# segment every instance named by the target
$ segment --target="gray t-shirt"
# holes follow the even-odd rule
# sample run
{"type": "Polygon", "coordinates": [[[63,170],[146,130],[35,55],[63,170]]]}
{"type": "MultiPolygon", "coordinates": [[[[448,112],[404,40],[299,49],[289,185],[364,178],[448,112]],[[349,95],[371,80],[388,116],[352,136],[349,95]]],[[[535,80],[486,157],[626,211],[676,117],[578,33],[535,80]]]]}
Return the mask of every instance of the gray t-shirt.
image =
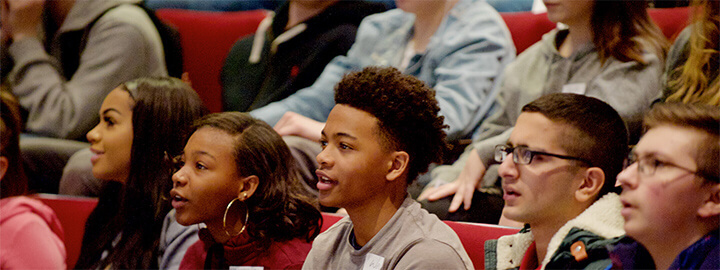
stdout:
{"type": "Polygon", "coordinates": [[[303,269],[420,269],[474,269],[473,265],[458,237],[453,230],[434,215],[430,214],[411,198],[407,197],[401,206],[385,226],[362,248],[356,250],[351,243],[351,235],[353,231],[353,222],[346,216],[316,238],[305,262],[303,269]]]}

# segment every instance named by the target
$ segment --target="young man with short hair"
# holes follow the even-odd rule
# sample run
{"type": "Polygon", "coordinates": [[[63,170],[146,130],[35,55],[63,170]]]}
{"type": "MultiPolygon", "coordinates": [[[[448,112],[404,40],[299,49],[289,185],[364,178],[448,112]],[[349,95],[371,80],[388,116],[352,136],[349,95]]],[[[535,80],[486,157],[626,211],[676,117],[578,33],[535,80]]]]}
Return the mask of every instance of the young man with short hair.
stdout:
{"type": "Polygon", "coordinates": [[[320,203],[325,206],[345,208],[349,216],[341,220],[316,238],[302,269],[336,269],[340,268],[391,269],[425,268],[430,269],[473,269],[473,265],[454,231],[436,217],[421,209],[420,204],[407,195],[406,188],[420,173],[426,172],[430,163],[440,161],[442,153],[447,147],[442,116],[438,115],[439,110],[434,91],[416,78],[401,73],[395,68],[369,67],[346,76],[336,85],[335,105],[322,132],[321,143],[323,150],[316,158],[320,166],[317,172],[320,203]]]}
{"type": "Polygon", "coordinates": [[[677,104],[658,104],[645,116],[644,125],[647,131],[628,157],[628,167],[617,176],[623,190],[620,196],[623,207],[621,212],[625,222],[624,226],[627,236],[612,249],[613,269],[720,269],[720,237],[718,229],[720,222],[720,123],[720,110],[717,106],[677,104]]]}
{"type": "Polygon", "coordinates": [[[573,94],[550,94],[525,105],[506,144],[495,146],[495,160],[501,163],[498,172],[502,178],[503,198],[506,204],[502,214],[507,218],[525,223],[525,228],[517,234],[486,242],[486,269],[537,269],[576,269],[609,264],[608,255],[605,245],[616,241],[623,233],[623,222],[619,212],[621,204],[617,194],[611,193],[614,187],[616,175],[621,171],[628,146],[627,130],[623,121],[615,110],[607,104],[595,98],[573,94]]]}

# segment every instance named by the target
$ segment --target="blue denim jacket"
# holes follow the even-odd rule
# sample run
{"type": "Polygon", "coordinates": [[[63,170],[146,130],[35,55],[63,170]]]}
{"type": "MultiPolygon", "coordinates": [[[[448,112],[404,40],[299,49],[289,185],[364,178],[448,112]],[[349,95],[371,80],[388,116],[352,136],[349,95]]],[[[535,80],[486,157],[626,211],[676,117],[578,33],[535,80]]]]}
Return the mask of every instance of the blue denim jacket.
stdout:
{"type": "MultiPolygon", "coordinates": [[[[499,86],[499,78],[507,64],[514,60],[516,52],[508,29],[499,14],[483,0],[461,0],[450,11],[432,37],[425,52],[413,57],[405,72],[422,80],[435,89],[441,112],[449,128],[448,139],[468,138],[494,106],[499,86]]],[[[329,63],[314,84],[297,92],[285,99],[250,112],[254,116],[274,126],[285,112],[293,111],[318,121],[324,122],[334,105],[334,87],[346,73],[374,65],[399,67],[407,44],[411,38],[415,16],[397,8],[386,12],[366,17],[359,26],[356,41],[349,51],[347,56],[338,56],[329,63]]]]}

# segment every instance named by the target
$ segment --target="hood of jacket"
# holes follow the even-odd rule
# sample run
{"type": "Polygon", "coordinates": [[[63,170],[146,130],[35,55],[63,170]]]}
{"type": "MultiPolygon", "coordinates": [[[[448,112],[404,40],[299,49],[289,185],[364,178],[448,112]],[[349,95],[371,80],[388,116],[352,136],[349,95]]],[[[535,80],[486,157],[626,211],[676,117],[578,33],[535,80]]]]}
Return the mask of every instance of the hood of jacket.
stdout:
{"type": "Polygon", "coordinates": [[[0,200],[0,224],[4,224],[8,221],[20,215],[31,213],[36,215],[43,219],[47,223],[49,227],[60,239],[64,239],[64,233],[60,221],[53,210],[48,206],[37,200],[23,196],[18,196],[14,197],[11,197],[0,200]]]}
{"type": "Polygon", "coordinates": [[[62,25],[59,27],[59,33],[83,29],[91,22],[106,11],[114,7],[124,4],[139,4],[143,0],[76,0],[76,2],[71,9],[62,25]]]}
{"type": "MultiPolygon", "coordinates": [[[[547,252],[541,263],[543,270],[558,249],[565,238],[569,236],[570,232],[574,228],[586,231],[607,239],[618,237],[624,234],[624,220],[620,213],[622,206],[618,195],[614,193],[609,193],[598,200],[589,207],[582,213],[562,226],[553,236],[550,241],[547,248],[547,252]]],[[[534,239],[531,231],[500,237],[497,242],[497,269],[518,268],[526,251],[534,239]]]]}

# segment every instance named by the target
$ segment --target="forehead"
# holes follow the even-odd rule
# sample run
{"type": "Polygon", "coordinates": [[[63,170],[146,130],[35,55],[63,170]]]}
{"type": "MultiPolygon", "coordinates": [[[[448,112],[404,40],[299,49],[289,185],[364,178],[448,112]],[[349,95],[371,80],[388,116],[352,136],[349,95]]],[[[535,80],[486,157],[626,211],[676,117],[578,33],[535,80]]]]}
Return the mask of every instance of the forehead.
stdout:
{"type": "Polygon", "coordinates": [[[324,134],[329,137],[343,135],[341,136],[348,135],[354,137],[357,139],[370,140],[378,140],[379,138],[377,132],[379,128],[378,119],[369,113],[352,107],[347,105],[339,104],[332,109],[329,115],[324,129],[323,130],[324,134]]]}
{"type": "Polygon", "coordinates": [[[563,140],[567,140],[569,135],[572,133],[572,128],[566,124],[555,122],[539,113],[533,112],[522,112],[518,118],[515,126],[510,136],[509,142],[514,146],[526,146],[532,149],[548,151],[554,151],[560,154],[564,154],[563,144],[563,140]]]}
{"type": "Polygon", "coordinates": [[[186,154],[191,154],[194,152],[202,152],[210,154],[214,156],[231,156],[233,151],[235,148],[235,137],[228,133],[219,129],[210,127],[202,127],[193,133],[189,139],[185,148],[186,154]]]}
{"type": "Polygon", "coordinates": [[[116,88],[109,93],[106,97],[102,104],[101,108],[101,112],[105,111],[104,110],[112,108],[121,111],[131,111],[134,104],[135,103],[128,92],[119,88],[116,88]]]}
{"type": "Polygon", "coordinates": [[[668,125],[662,125],[657,127],[652,128],[645,133],[633,150],[636,153],[640,155],[661,155],[675,160],[694,159],[698,150],[700,140],[704,137],[700,131],[694,129],[668,125]]]}

